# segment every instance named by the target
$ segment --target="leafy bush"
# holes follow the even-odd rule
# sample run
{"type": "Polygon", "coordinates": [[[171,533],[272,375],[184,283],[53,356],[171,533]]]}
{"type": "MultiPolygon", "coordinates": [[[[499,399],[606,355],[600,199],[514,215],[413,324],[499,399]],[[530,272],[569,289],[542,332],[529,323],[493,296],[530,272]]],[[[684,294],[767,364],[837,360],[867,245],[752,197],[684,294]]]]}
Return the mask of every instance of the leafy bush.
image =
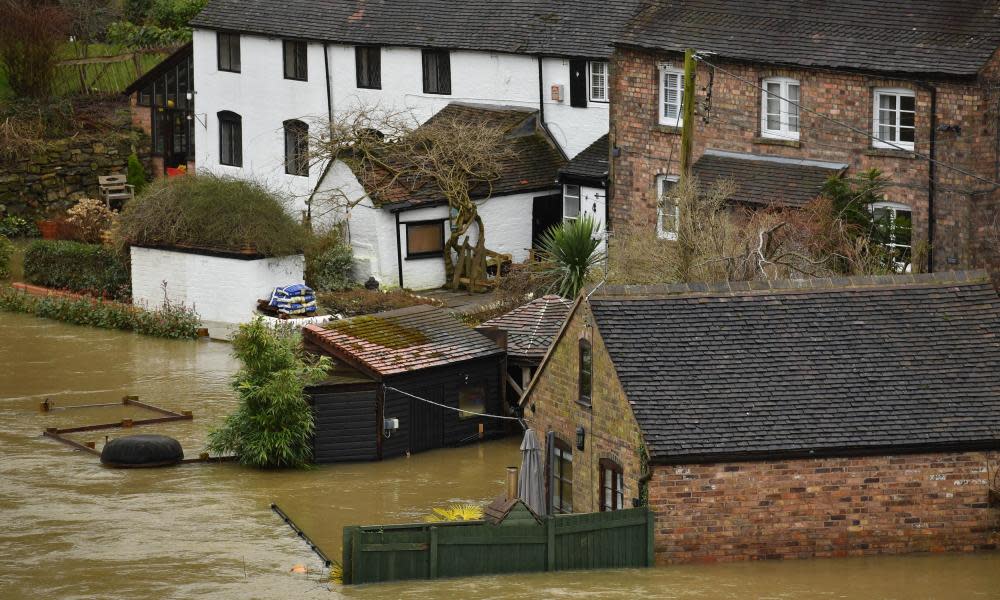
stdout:
{"type": "Polygon", "coordinates": [[[200,319],[195,311],[184,306],[167,304],[163,308],[153,311],[146,311],[128,304],[88,298],[76,298],[56,296],[36,297],[5,286],[0,288],[0,310],[25,313],[75,324],[133,331],[145,335],[175,339],[195,339],[201,326],[200,319]]]}
{"type": "Polygon", "coordinates": [[[252,249],[255,253],[266,256],[283,256],[301,252],[307,239],[306,230],[289,215],[283,200],[260,184],[238,179],[208,175],[189,175],[181,177],[163,178],[149,185],[145,191],[125,206],[120,216],[116,242],[120,244],[154,247],[185,247],[234,252],[252,249]]]}
{"type": "Polygon", "coordinates": [[[361,288],[356,288],[344,291],[321,293],[317,293],[317,301],[322,310],[332,313],[338,313],[347,316],[367,315],[422,304],[441,306],[440,302],[430,298],[417,297],[403,290],[380,291],[361,288]]]}
{"type": "Polygon", "coordinates": [[[83,199],[67,211],[66,222],[73,228],[78,239],[83,242],[92,244],[102,242],[113,226],[117,217],[117,212],[110,209],[104,202],[94,199],[83,199]]]}
{"type": "Polygon", "coordinates": [[[7,280],[10,276],[10,259],[14,251],[13,243],[5,236],[0,233],[0,280],[7,280]]]}
{"type": "Polygon", "coordinates": [[[0,235],[8,238],[27,237],[38,237],[38,229],[34,223],[19,216],[13,215],[9,215],[0,219],[0,235]]]}
{"type": "Polygon", "coordinates": [[[317,291],[324,292],[344,290],[352,286],[351,274],[353,259],[352,248],[344,242],[338,230],[334,230],[318,238],[306,251],[305,279],[308,285],[317,291]]]}
{"type": "Polygon", "coordinates": [[[57,51],[66,38],[69,27],[69,15],[58,6],[39,4],[34,0],[10,0],[0,3],[0,64],[6,73],[8,85],[17,96],[39,98],[47,96],[51,88],[59,58],[57,51]]]}
{"type": "Polygon", "coordinates": [[[33,284],[119,300],[127,300],[130,296],[130,273],[127,258],[110,247],[69,241],[37,240],[29,245],[25,253],[24,264],[25,281],[33,284]]]}
{"type": "Polygon", "coordinates": [[[300,339],[289,330],[273,330],[259,318],[242,325],[233,340],[233,353],[243,364],[232,384],[240,399],[240,404],[236,412],[228,417],[222,427],[209,434],[209,450],[218,453],[235,453],[242,464],[263,468],[304,467],[312,462],[313,413],[305,398],[304,387],[322,380],[331,364],[328,357],[308,361],[301,350],[300,339]]]}
{"type": "Polygon", "coordinates": [[[595,238],[596,224],[591,215],[585,215],[577,219],[568,221],[553,226],[543,234],[541,241],[541,256],[544,262],[550,265],[549,270],[557,279],[558,294],[565,298],[575,299],[588,280],[592,272],[604,259],[603,253],[598,252],[599,240],[595,238]]]}
{"type": "Polygon", "coordinates": [[[133,186],[136,194],[140,193],[145,189],[148,184],[145,171],[137,155],[133,152],[128,158],[127,169],[127,182],[133,186]]]}

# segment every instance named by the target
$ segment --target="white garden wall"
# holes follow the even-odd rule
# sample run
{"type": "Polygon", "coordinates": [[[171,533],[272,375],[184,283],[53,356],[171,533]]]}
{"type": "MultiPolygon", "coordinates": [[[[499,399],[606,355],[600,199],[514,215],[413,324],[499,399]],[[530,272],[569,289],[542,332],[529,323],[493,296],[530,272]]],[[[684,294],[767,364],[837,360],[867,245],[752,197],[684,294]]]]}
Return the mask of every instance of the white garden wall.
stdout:
{"type": "Polygon", "coordinates": [[[303,282],[304,259],[302,255],[248,260],[214,255],[138,247],[132,246],[131,254],[133,304],[153,309],[163,305],[165,296],[162,285],[166,282],[166,297],[173,303],[182,303],[196,310],[204,323],[220,323],[235,324],[249,321],[256,313],[257,299],[267,298],[274,287],[303,282]]]}

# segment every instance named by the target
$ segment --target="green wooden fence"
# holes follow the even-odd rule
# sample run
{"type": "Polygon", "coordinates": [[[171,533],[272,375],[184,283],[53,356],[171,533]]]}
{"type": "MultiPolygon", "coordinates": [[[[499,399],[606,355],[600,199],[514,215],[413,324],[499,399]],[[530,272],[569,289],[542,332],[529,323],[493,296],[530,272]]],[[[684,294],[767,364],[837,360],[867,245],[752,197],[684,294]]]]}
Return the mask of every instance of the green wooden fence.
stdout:
{"type": "Polygon", "coordinates": [[[427,579],[522,572],[617,568],[653,566],[653,513],[644,507],[619,511],[548,517],[541,522],[492,524],[480,521],[447,523],[344,527],[343,550],[344,584],[383,582],[410,579],[427,579]]]}

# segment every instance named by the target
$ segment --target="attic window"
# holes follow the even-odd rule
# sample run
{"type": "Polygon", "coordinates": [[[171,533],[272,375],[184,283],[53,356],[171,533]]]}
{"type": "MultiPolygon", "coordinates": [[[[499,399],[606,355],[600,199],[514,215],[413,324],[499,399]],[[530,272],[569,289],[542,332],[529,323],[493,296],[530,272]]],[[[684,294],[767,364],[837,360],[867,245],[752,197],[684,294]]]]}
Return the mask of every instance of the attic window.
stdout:
{"type": "Polygon", "coordinates": [[[606,61],[590,61],[588,66],[589,82],[589,100],[597,102],[609,102],[609,90],[608,86],[609,76],[609,63],[606,61]]]}
{"type": "Polygon", "coordinates": [[[219,71],[236,72],[241,72],[240,43],[240,34],[236,33],[217,32],[217,67],[219,71]]]}

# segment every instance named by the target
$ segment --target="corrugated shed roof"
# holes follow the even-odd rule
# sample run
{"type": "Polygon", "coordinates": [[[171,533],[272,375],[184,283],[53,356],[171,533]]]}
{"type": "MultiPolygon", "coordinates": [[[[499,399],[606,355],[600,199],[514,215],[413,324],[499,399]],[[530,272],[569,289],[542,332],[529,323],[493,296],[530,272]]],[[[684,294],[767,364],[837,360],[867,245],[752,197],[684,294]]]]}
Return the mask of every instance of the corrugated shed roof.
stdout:
{"type": "Polygon", "coordinates": [[[557,56],[605,57],[610,55],[612,42],[639,6],[641,0],[617,0],[611,3],[592,0],[503,0],[464,2],[452,0],[282,0],[212,0],[191,23],[196,27],[351,44],[432,47],[557,56]]]}
{"type": "Polygon", "coordinates": [[[769,156],[722,152],[708,151],[694,163],[693,169],[703,187],[708,187],[721,180],[732,180],[737,186],[731,201],[756,204],[801,207],[813,200],[819,195],[826,180],[841,173],[848,165],[813,163],[769,156]]]}
{"type": "Polygon", "coordinates": [[[855,69],[866,71],[974,76],[987,62],[1000,44],[1000,0],[769,0],[765,2],[746,2],[739,0],[653,0],[626,28],[617,42],[630,46],[681,52],[688,48],[737,60],[816,67],[855,69]]]}
{"type": "Polygon", "coordinates": [[[716,286],[606,286],[590,299],[594,318],[654,460],[664,462],[692,462],[789,454],[858,453],[972,444],[1000,447],[1000,299],[984,272],[776,282],[738,282],[716,286]],[[767,289],[788,285],[794,289],[767,289]]]}
{"type": "Polygon", "coordinates": [[[420,305],[402,309],[337,321],[324,325],[309,325],[304,330],[307,339],[338,359],[364,371],[381,377],[430,368],[504,353],[490,339],[463,324],[449,310],[427,305],[420,305]]]}
{"type": "Polygon", "coordinates": [[[541,360],[559,332],[569,313],[572,301],[553,295],[546,295],[535,299],[503,315],[482,323],[480,327],[492,327],[505,331],[507,335],[507,350],[510,357],[541,360]]]}

